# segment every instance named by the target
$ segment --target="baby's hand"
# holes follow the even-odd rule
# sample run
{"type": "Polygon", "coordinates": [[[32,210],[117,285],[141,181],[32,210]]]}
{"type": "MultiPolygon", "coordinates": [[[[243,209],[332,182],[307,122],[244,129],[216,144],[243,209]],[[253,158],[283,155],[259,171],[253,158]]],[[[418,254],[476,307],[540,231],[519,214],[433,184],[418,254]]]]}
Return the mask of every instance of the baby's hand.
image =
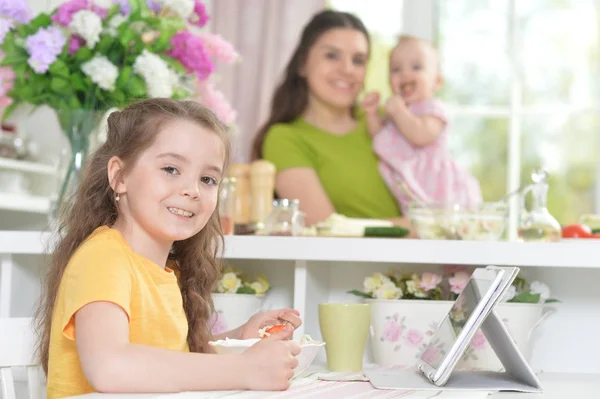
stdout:
{"type": "Polygon", "coordinates": [[[405,100],[399,95],[392,95],[386,103],[385,108],[386,114],[390,117],[394,117],[392,116],[397,115],[406,108],[405,100]]]}
{"type": "Polygon", "coordinates": [[[375,92],[367,93],[362,101],[361,104],[366,114],[370,115],[378,113],[378,109],[380,101],[380,97],[379,93],[375,92]]]}
{"type": "Polygon", "coordinates": [[[251,390],[286,390],[290,385],[290,381],[294,374],[294,369],[298,366],[298,361],[295,356],[299,354],[301,350],[299,343],[289,339],[294,331],[290,328],[271,335],[258,342],[249,348],[241,355],[244,359],[246,367],[244,378],[246,379],[246,386],[251,390]]]}

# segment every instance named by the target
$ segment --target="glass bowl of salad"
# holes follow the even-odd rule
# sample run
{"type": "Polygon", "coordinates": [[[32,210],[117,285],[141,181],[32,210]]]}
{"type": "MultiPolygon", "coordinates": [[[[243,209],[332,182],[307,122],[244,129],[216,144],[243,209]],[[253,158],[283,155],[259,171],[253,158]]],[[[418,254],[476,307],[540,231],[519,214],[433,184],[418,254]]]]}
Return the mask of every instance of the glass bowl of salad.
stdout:
{"type": "Polygon", "coordinates": [[[508,205],[502,202],[490,203],[484,203],[478,206],[465,206],[457,204],[425,204],[413,202],[408,209],[408,216],[416,233],[421,239],[448,240],[496,241],[502,238],[508,219],[508,205]]]}

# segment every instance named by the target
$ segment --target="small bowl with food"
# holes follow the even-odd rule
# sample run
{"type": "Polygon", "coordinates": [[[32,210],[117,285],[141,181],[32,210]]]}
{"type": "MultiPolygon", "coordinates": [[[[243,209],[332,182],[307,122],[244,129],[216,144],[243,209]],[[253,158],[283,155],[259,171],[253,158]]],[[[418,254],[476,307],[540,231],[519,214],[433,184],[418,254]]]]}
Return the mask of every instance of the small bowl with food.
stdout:
{"type": "MultiPolygon", "coordinates": [[[[284,328],[284,326],[269,326],[259,330],[260,338],[240,340],[227,338],[222,340],[208,342],[215,350],[217,354],[241,354],[250,347],[271,334],[276,333],[278,328],[284,328]]],[[[301,348],[301,352],[296,356],[298,360],[298,365],[294,370],[294,378],[298,377],[311,365],[319,351],[326,343],[314,340],[309,335],[305,334],[298,342],[301,348]]]]}
{"type": "Polygon", "coordinates": [[[501,239],[507,223],[508,207],[504,202],[492,203],[486,203],[476,206],[464,206],[456,204],[421,204],[416,202],[409,205],[408,216],[415,231],[420,239],[449,240],[495,241],[501,239]]]}

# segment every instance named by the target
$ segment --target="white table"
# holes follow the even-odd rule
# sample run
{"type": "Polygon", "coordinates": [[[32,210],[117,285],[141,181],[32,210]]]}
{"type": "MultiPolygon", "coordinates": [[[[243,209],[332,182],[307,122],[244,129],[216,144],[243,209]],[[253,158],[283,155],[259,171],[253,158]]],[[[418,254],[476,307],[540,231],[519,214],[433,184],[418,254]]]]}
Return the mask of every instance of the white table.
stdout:
{"type": "Polygon", "coordinates": [[[431,398],[442,399],[446,398],[461,399],[600,399],[600,375],[592,374],[542,373],[539,377],[544,389],[544,394],[531,394],[511,392],[494,393],[490,394],[486,392],[410,392],[398,390],[378,390],[374,388],[367,382],[306,380],[295,382],[289,390],[281,392],[247,391],[239,392],[188,392],[169,394],[102,394],[96,393],[72,397],[72,399],[212,399],[216,398],[249,399],[275,398],[280,399],[296,398],[311,399],[361,399],[394,398],[399,397],[411,399],[420,399],[431,398]]]}

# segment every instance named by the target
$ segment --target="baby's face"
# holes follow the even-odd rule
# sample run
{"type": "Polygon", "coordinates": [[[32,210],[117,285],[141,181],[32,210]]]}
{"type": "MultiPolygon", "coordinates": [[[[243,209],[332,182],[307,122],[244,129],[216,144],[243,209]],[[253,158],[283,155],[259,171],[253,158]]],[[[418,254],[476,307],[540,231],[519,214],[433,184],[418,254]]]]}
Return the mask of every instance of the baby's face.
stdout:
{"type": "Polygon", "coordinates": [[[419,102],[431,98],[441,85],[441,77],[439,74],[437,63],[437,55],[434,49],[427,44],[416,40],[407,40],[402,42],[391,52],[390,63],[390,85],[393,93],[401,95],[407,104],[419,102]]]}

